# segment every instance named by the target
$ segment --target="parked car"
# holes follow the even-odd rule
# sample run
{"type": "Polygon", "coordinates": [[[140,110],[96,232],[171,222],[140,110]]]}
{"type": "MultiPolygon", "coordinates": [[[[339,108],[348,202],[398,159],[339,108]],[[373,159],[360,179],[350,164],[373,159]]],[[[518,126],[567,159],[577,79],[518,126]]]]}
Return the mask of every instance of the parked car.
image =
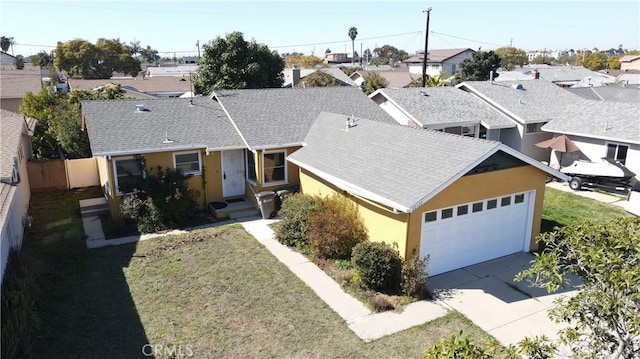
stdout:
{"type": "Polygon", "coordinates": [[[627,195],[627,200],[624,206],[625,210],[637,216],[640,216],[640,181],[638,181],[630,190],[627,195]]]}

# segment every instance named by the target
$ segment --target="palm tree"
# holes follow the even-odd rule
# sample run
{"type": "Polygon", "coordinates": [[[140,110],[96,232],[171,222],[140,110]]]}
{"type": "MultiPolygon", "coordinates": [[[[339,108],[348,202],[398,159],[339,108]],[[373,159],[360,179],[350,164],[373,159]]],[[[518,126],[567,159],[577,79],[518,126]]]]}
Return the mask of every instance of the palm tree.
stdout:
{"type": "Polygon", "coordinates": [[[7,52],[9,48],[15,44],[15,42],[13,39],[13,37],[9,37],[1,36],[0,39],[0,49],[1,47],[2,51],[7,52]]]}
{"type": "Polygon", "coordinates": [[[432,76],[427,77],[426,87],[442,87],[446,85],[455,79],[455,75],[450,76],[445,78],[446,74],[443,70],[439,74],[432,76]]]}
{"type": "Polygon", "coordinates": [[[355,55],[354,57],[355,51],[354,46],[354,42],[358,34],[357,28],[355,27],[351,27],[348,31],[348,35],[352,41],[352,66],[354,65],[354,61],[355,55]]]}

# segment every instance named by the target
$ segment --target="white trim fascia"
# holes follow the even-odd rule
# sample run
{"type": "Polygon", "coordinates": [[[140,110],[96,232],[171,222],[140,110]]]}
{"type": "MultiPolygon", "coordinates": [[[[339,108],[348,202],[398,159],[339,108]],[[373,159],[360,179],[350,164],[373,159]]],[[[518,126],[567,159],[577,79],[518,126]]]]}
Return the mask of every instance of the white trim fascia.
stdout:
{"type": "Polygon", "coordinates": [[[265,151],[282,149],[290,147],[298,146],[302,146],[305,144],[302,142],[294,142],[296,143],[291,143],[274,145],[258,146],[251,148],[251,150],[260,150],[265,151]]]}
{"type": "Polygon", "coordinates": [[[213,91],[210,97],[218,102],[227,116],[227,117],[240,137],[247,147],[247,148],[251,149],[251,146],[249,146],[248,142],[239,129],[224,105],[220,99],[217,95],[215,91],[213,91]]]}
{"type": "Polygon", "coordinates": [[[459,172],[444,182],[433,191],[414,204],[409,211],[413,211],[442,191],[474,168],[486,159],[500,150],[508,154],[553,176],[564,181],[569,181],[570,177],[565,174],[527,156],[522,153],[507,146],[501,143],[496,143],[496,146],[474,161],[459,172]]]}
{"type": "Polygon", "coordinates": [[[516,124],[507,125],[497,126],[491,126],[482,120],[481,119],[480,124],[486,128],[491,130],[500,129],[513,128],[517,126],[516,124]]]}
{"type": "Polygon", "coordinates": [[[191,145],[189,146],[184,146],[165,148],[151,149],[131,150],[93,153],[93,157],[121,156],[152,153],[184,151],[193,150],[207,149],[207,145],[191,145]]]}
{"type": "Polygon", "coordinates": [[[623,139],[612,137],[592,134],[561,130],[553,130],[545,129],[543,125],[542,131],[551,133],[560,134],[570,135],[601,140],[608,141],[615,141],[619,142],[623,144],[631,144],[640,145],[640,140],[635,140],[623,139]]]}
{"type": "Polygon", "coordinates": [[[211,148],[207,147],[206,150],[206,154],[210,154],[214,152],[218,152],[230,150],[237,150],[241,149],[243,150],[247,148],[243,146],[242,147],[236,146],[232,146],[230,147],[219,147],[211,148]]]}
{"type": "Polygon", "coordinates": [[[517,122],[522,125],[529,123],[523,119],[507,109],[491,99],[480,92],[476,89],[469,85],[465,81],[455,86],[455,87],[459,89],[463,87],[467,89],[479,98],[505,115],[509,117],[512,121],[517,122]]]}
{"type": "MultiPolygon", "coordinates": [[[[379,94],[381,95],[385,98],[392,104],[402,113],[404,114],[411,120],[420,127],[425,127],[425,124],[417,120],[413,115],[408,112],[401,106],[391,98],[383,91],[385,89],[378,89],[368,97],[373,101],[374,94],[375,95],[379,94]]],[[[394,117],[389,114],[388,115],[393,118],[394,117]]],[[[377,105],[380,107],[379,103],[377,105]]]]}
{"type": "Polygon", "coordinates": [[[287,160],[295,165],[308,171],[328,182],[347,192],[373,201],[382,204],[400,212],[409,213],[411,212],[410,208],[393,201],[367,190],[319,170],[314,167],[305,165],[301,162],[287,157],[287,160]]]}

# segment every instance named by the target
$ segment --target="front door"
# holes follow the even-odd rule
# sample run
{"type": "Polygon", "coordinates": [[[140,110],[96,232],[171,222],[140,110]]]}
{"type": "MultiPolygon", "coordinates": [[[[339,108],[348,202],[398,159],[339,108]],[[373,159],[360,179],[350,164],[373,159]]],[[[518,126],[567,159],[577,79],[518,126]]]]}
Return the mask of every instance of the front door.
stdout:
{"type": "Polygon", "coordinates": [[[234,150],[222,151],[222,182],[223,196],[226,197],[241,196],[245,194],[244,167],[244,155],[243,157],[244,150],[240,149],[241,150],[234,150]]]}

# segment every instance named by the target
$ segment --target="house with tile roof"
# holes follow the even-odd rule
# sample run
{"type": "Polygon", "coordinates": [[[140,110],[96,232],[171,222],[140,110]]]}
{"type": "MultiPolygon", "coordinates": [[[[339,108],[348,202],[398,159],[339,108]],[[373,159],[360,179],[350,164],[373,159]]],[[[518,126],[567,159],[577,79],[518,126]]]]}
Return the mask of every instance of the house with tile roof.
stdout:
{"type": "MultiPolygon", "coordinates": [[[[428,76],[435,76],[442,72],[444,72],[446,76],[450,76],[459,72],[460,72],[460,65],[463,60],[472,58],[475,51],[469,48],[459,48],[457,49],[432,49],[428,51],[427,58],[427,65],[426,72],[428,76]]],[[[410,57],[404,61],[409,70],[410,73],[415,74],[422,75],[422,69],[424,54],[418,54],[420,55],[410,57]]]]}
{"type": "Polygon", "coordinates": [[[21,246],[24,232],[24,226],[29,224],[28,210],[30,195],[29,179],[27,169],[27,161],[32,158],[30,137],[35,129],[36,121],[13,112],[2,109],[0,113],[0,139],[0,191],[0,243],[0,284],[2,279],[9,255],[11,249],[19,250],[21,246]]]}
{"type": "Polygon", "coordinates": [[[508,254],[533,249],[533,239],[539,230],[546,175],[551,175],[566,180],[566,176],[500,143],[400,125],[356,87],[323,87],[302,89],[265,89],[215,90],[209,98],[179,99],[84,101],[82,105],[84,125],[88,132],[93,155],[98,159],[102,186],[109,199],[112,214],[118,215],[123,192],[119,186],[135,177],[140,178],[157,166],[177,168],[190,175],[189,186],[201,192],[201,208],[222,204],[220,213],[225,213],[224,206],[243,201],[250,203],[255,214],[260,193],[296,186],[304,193],[326,195],[337,191],[355,203],[367,226],[371,240],[395,243],[405,257],[416,255],[431,257],[430,271],[432,275],[508,254]]]}
{"type": "Polygon", "coordinates": [[[452,87],[432,87],[426,88],[380,89],[368,96],[399,123],[406,126],[417,127],[461,135],[492,140],[499,140],[501,131],[515,128],[516,124],[506,116],[471,94],[452,87]]]}

